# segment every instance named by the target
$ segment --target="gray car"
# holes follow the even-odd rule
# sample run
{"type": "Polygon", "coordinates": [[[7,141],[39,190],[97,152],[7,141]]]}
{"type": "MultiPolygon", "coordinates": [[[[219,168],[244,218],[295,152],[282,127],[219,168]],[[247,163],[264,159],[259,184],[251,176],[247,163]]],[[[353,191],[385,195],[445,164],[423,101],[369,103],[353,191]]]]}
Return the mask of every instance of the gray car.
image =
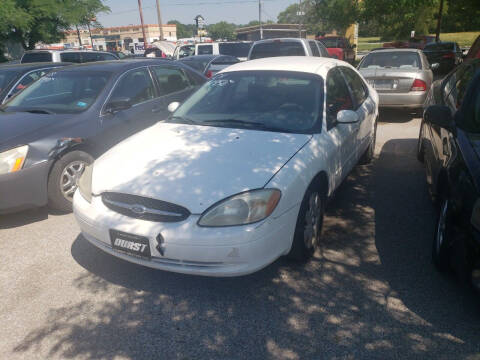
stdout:
{"type": "Polygon", "coordinates": [[[421,108],[424,102],[433,80],[433,75],[431,67],[426,57],[421,50],[413,49],[378,49],[371,52],[361,60],[358,69],[370,85],[375,88],[378,93],[381,107],[396,107],[421,108]]]}

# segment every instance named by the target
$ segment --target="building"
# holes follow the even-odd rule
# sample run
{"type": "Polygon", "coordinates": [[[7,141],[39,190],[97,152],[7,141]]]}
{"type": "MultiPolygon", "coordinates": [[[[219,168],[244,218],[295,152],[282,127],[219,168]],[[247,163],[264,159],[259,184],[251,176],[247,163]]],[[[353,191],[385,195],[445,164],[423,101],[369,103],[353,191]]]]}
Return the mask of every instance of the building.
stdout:
{"type": "MultiPolygon", "coordinates": [[[[302,28],[300,37],[299,24],[265,24],[262,26],[263,32],[263,39],[278,38],[292,37],[297,38],[299,37],[306,38],[306,29],[302,28]]],[[[236,29],[237,39],[244,41],[255,41],[260,40],[260,25],[250,26],[236,29]]]]}
{"type": "MultiPolygon", "coordinates": [[[[65,39],[62,43],[49,45],[43,47],[58,48],[75,48],[82,47],[99,50],[129,50],[133,48],[142,47],[144,42],[141,24],[125,26],[105,28],[95,28],[91,29],[91,37],[88,29],[80,29],[81,45],[79,42],[78,35],[76,30],[71,30],[65,33],[65,39]]],[[[148,44],[150,44],[160,39],[160,35],[159,26],[154,24],[145,25],[145,32],[148,44]]],[[[163,24],[162,26],[165,40],[177,42],[176,24],[163,24]]]]}

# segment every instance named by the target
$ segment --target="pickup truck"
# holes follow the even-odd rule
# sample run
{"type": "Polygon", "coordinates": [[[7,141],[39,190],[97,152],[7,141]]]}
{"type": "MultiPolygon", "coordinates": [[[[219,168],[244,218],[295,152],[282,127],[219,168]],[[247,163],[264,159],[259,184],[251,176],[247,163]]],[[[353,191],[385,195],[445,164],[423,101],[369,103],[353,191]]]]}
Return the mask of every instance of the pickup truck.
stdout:
{"type": "Polygon", "coordinates": [[[350,45],[349,40],[343,37],[333,36],[325,36],[317,38],[326,46],[327,50],[331,57],[348,62],[353,64],[355,60],[355,50],[356,45],[350,45]]]}

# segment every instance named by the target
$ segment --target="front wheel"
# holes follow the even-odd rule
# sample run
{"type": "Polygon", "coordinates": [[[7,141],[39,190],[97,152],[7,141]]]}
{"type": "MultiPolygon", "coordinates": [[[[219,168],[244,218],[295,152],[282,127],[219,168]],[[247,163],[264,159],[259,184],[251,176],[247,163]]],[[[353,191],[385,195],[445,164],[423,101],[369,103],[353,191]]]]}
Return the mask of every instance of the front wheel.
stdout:
{"type": "Polygon", "coordinates": [[[434,263],[438,270],[445,271],[449,268],[450,259],[449,252],[452,236],[452,228],[450,206],[448,199],[443,199],[441,205],[433,241],[432,246],[432,258],[434,263]]]}
{"type": "Polygon", "coordinates": [[[298,261],[306,261],[312,256],[319,245],[323,222],[325,201],[319,189],[310,189],[306,193],[302,202],[297,220],[292,246],[290,251],[287,256],[292,259],[298,261]]]}
{"type": "Polygon", "coordinates": [[[88,154],[82,151],[73,151],[68,153],[55,162],[50,173],[48,181],[48,195],[49,205],[52,209],[64,212],[68,212],[72,211],[72,206],[73,196],[76,189],[78,181],[86,166],[92,163],[94,159],[88,154]]]}

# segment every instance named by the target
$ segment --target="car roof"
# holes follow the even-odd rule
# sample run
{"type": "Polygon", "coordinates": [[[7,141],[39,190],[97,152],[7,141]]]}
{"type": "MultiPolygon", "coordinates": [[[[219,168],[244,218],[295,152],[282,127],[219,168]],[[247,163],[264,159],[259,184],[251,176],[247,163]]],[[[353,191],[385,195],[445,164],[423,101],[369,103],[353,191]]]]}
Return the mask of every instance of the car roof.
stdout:
{"type": "Polygon", "coordinates": [[[287,56],[285,57],[273,57],[257,59],[238,63],[230,66],[220,72],[245,71],[256,71],[260,70],[267,71],[292,71],[316,74],[324,76],[332,68],[336,66],[343,66],[353,68],[352,66],[345,62],[333,58],[298,56],[287,56]]]}
{"type": "MultiPolygon", "coordinates": [[[[153,65],[171,65],[177,63],[170,60],[166,60],[159,58],[133,58],[120,61],[116,60],[106,61],[90,62],[78,64],[63,68],[58,71],[108,71],[113,72],[122,71],[139,67],[153,65]]],[[[184,66],[183,64],[179,66],[184,66]]]]}
{"type": "Polygon", "coordinates": [[[400,52],[412,52],[421,53],[422,51],[421,49],[411,48],[398,48],[390,47],[386,47],[384,48],[377,48],[370,51],[370,53],[375,52],[400,52]]]}
{"type": "Polygon", "coordinates": [[[35,50],[28,50],[24,52],[27,53],[42,53],[42,52],[46,53],[65,52],[73,53],[76,52],[97,53],[109,53],[111,52],[103,51],[92,50],[76,49],[62,49],[64,50],[56,49],[51,50],[49,49],[37,49],[35,50]]]}
{"type": "Polygon", "coordinates": [[[299,38],[274,38],[270,39],[266,39],[255,41],[253,45],[264,43],[274,42],[278,41],[282,42],[283,41],[291,41],[302,42],[307,41],[307,39],[299,38]]]}
{"type": "Polygon", "coordinates": [[[0,65],[0,69],[4,70],[7,69],[11,69],[27,71],[32,70],[44,68],[55,67],[72,65],[72,63],[64,62],[37,62],[35,63],[24,63],[5,65],[0,65]]]}
{"type": "Polygon", "coordinates": [[[225,55],[221,54],[219,55],[197,55],[185,57],[181,59],[179,59],[179,61],[188,60],[186,61],[194,60],[211,59],[212,59],[224,56],[231,56],[229,55],[225,55]]]}

